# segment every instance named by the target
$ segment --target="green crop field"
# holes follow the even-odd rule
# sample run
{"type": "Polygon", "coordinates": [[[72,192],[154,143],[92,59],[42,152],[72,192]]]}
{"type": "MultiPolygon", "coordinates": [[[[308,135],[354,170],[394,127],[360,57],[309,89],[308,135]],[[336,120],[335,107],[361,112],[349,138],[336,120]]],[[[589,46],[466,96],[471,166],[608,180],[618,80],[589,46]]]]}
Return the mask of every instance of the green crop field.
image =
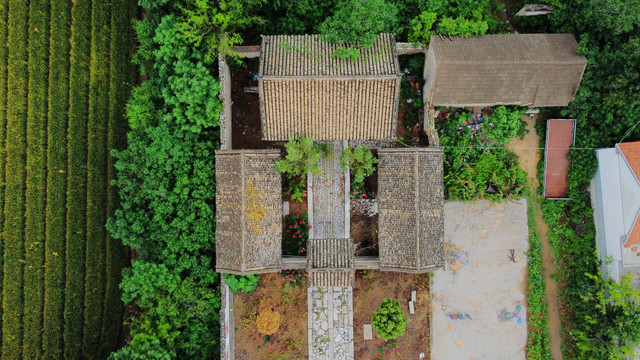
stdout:
{"type": "Polygon", "coordinates": [[[137,39],[130,20],[137,16],[137,2],[133,0],[42,0],[18,1],[0,0],[0,234],[0,271],[2,278],[0,285],[0,359],[104,359],[120,344],[123,309],[118,286],[122,267],[126,265],[128,255],[120,242],[109,237],[105,228],[106,220],[118,206],[117,189],[109,185],[115,173],[109,151],[126,147],[125,105],[131,89],[137,83],[138,72],[131,62],[137,39]]]}

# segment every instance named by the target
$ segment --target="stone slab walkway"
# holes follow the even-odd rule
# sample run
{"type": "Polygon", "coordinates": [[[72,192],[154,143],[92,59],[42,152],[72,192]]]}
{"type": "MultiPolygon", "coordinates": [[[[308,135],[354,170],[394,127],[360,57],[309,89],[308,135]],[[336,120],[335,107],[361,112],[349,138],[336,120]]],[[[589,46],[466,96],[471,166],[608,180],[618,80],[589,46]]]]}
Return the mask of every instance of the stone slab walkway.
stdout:
{"type": "Polygon", "coordinates": [[[309,360],[354,360],[353,333],[353,295],[351,287],[308,287],[308,321],[309,327],[308,331],[309,343],[309,360]]]}
{"type": "Polygon", "coordinates": [[[344,173],[340,167],[339,161],[340,155],[345,145],[343,141],[334,141],[328,144],[333,148],[330,156],[323,156],[320,161],[320,165],[322,169],[322,174],[310,176],[308,182],[312,199],[309,203],[309,220],[312,228],[309,234],[309,238],[322,239],[336,239],[349,237],[348,226],[348,208],[349,202],[345,200],[345,194],[348,190],[345,187],[347,174],[344,173]]]}

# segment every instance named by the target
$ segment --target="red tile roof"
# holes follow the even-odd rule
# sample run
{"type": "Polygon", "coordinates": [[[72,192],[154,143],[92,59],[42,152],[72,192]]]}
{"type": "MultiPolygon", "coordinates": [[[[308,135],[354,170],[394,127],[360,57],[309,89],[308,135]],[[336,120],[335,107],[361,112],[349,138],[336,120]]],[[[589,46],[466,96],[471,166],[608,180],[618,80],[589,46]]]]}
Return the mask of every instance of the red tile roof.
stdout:
{"type": "MultiPolygon", "coordinates": [[[[638,181],[640,182],[640,141],[636,142],[620,143],[619,142],[618,146],[626,160],[630,166],[638,181]]],[[[627,248],[632,246],[630,245],[635,245],[640,244],[640,214],[635,222],[635,224],[626,241],[625,246],[627,248]]]]}
{"type": "Polygon", "coordinates": [[[568,187],[568,171],[570,164],[567,157],[573,142],[574,120],[559,119],[561,120],[548,120],[547,131],[547,136],[545,154],[545,198],[566,198],[568,187]]]}

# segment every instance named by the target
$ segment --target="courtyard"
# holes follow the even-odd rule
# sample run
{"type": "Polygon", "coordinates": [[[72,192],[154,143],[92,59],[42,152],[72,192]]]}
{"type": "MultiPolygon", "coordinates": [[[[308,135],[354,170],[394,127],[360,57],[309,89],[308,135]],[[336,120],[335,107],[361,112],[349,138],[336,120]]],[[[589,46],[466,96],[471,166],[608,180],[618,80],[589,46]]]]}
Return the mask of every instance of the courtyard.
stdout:
{"type": "Polygon", "coordinates": [[[431,288],[431,359],[438,360],[525,359],[525,349],[527,338],[527,305],[525,301],[528,235],[526,200],[501,203],[493,203],[489,201],[481,201],[474,203],[450,202],[445,204],[445,249],[447,257],[447,270],[434,273],[431,288]]]}

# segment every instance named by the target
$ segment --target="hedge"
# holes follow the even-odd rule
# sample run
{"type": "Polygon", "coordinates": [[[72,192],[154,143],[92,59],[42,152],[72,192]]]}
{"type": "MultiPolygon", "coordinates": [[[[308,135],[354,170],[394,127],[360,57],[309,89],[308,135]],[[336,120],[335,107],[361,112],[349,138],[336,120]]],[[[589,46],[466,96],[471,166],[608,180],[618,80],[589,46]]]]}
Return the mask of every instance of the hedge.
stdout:
{"type": "Polygon", "coordinates": [[[551,360],[548,326],[547,322],[548,316],[548,307],[545,290],[546,286],[543,274],[544,270],[542,252],[542,244],[539,236],[536,231],[535,216],[533,208],[540,205],[536,204],[538,200],[532,192],[528,198],[528,209],[529,247],[527,254],[528,263],[527,286],[528,320],[527,359],[536,360],[551,360]]]}
{"type": "Polygon", "coordinates": [[[26,2],[18,1],[11,4],[8,14],[8,38],[7,45],[12,50],[8,55],[8,78],[7,107],[6,153],[6,186],[4,214],[4,257],[3,288],[2,340],[3,344],[0,358],[5,359],[19,358],[22,349],[23,281],[24,239],[25,154],[27,90],[27,50],[24,45],[27,41],[28,8],[26,2]]]}
{"type": "Polygon", "coordinates": [[[48,123],[47,130],[47,188],[46,203],[45,281],[45,294],[43,315],[44,319],[43,336],[43,359],[59,359],[63,357],[63,294],[65,279],[65,263],[66,206],[67,140],[68,102],[69,50],[69,12],[70,2],[66,0],[52,0],[50,4],[51,28],[49,51],[48,123]]]}
{"type": "Polygon", "coordinates": [[[109,83],[109,36],[110,4],[102,0],[93,0],[92,4],[91,21],[91,39],[89,93],[89,109],[87,131],[87,222],[84,318],[83,354],[86,359],[96,359],[102,330],[105,275],[105,235],[107,189],[107,144],[106,137],[108,117],[109,83]]]}
{"type": "MultiPolygon", "coordinates": [[[[7,58],[8,54],[7,39],[7,20],[8,0],[2,0],[0,3],[0,43],[6,45],[0,46],[0,234],[2,234],[4,222],[4,214],[5,162],[6,114],[7,96],[7,58]]],[[[0,242],[0,278],[2,277],[3,272],[3,254],[4,242],[0,242]]],[[[0,338],[2,338],[2,307],[0,306],[0,338]]],[[[0,304],[2,303],[2,282],[0,279],[0,304]]]]}
{"type": "Polygon", "coordinates": [[[71,50],[69,106],[68,141],[67,149],[68,153],[67,220],[66,245],[66,278],[64,316],[64,359],[81,359],[81,349],[83,334],[83,317],[86,227],[86,203],[87,155],[86,151],[87,131],[89,70],[90,32],[90,2],[86,0],[79,0],[73,4],[71,14],[71,50]]]}
{"type": "Polygon", "coordinates": [[[47,81],[48,69],[48,48],[49,4],[48,0],[31,0],[29,12],[28,73],[27,143],[26,194],[24,292],[24,309],[23,356],[38,359],[42,356],[42,344],[44,277],[43,273],[45,233],[46,148],[47,81]]]}
{"type": "MultiPolygon", "coordinates": [[[[125,149],[126,142],[127,121],[125,117],[125,107],[132,88],[135,84],[138,77],[138,72],[136,68],[131,62],[131,58],[136,48],[136,36],[130,19],[137,17],[137,5],[135,1],[127,0],[113,0],[111,12],[111,28],[118,31],[111,31],[110,54],[110,98],[108,111],[109,117],[107,136],[107,143],[108,149],[125,149]]],[[[100,352],[104,357],[119,347],[119,336],[121,332],[123,319],[123,305],[119,287],[122,269],[126,265],[127,253],[120,240],[107,235],[106,242],[106,286],[102,333],[102,348],[100,352]]],[[[112,217],[119,204],[118,189],[113,186],[108,186],[107,216],[112,217]]],[[[109,179],[113,180],[116,176],[113,157],[108,155],[108,171],[109,179]]]]}

